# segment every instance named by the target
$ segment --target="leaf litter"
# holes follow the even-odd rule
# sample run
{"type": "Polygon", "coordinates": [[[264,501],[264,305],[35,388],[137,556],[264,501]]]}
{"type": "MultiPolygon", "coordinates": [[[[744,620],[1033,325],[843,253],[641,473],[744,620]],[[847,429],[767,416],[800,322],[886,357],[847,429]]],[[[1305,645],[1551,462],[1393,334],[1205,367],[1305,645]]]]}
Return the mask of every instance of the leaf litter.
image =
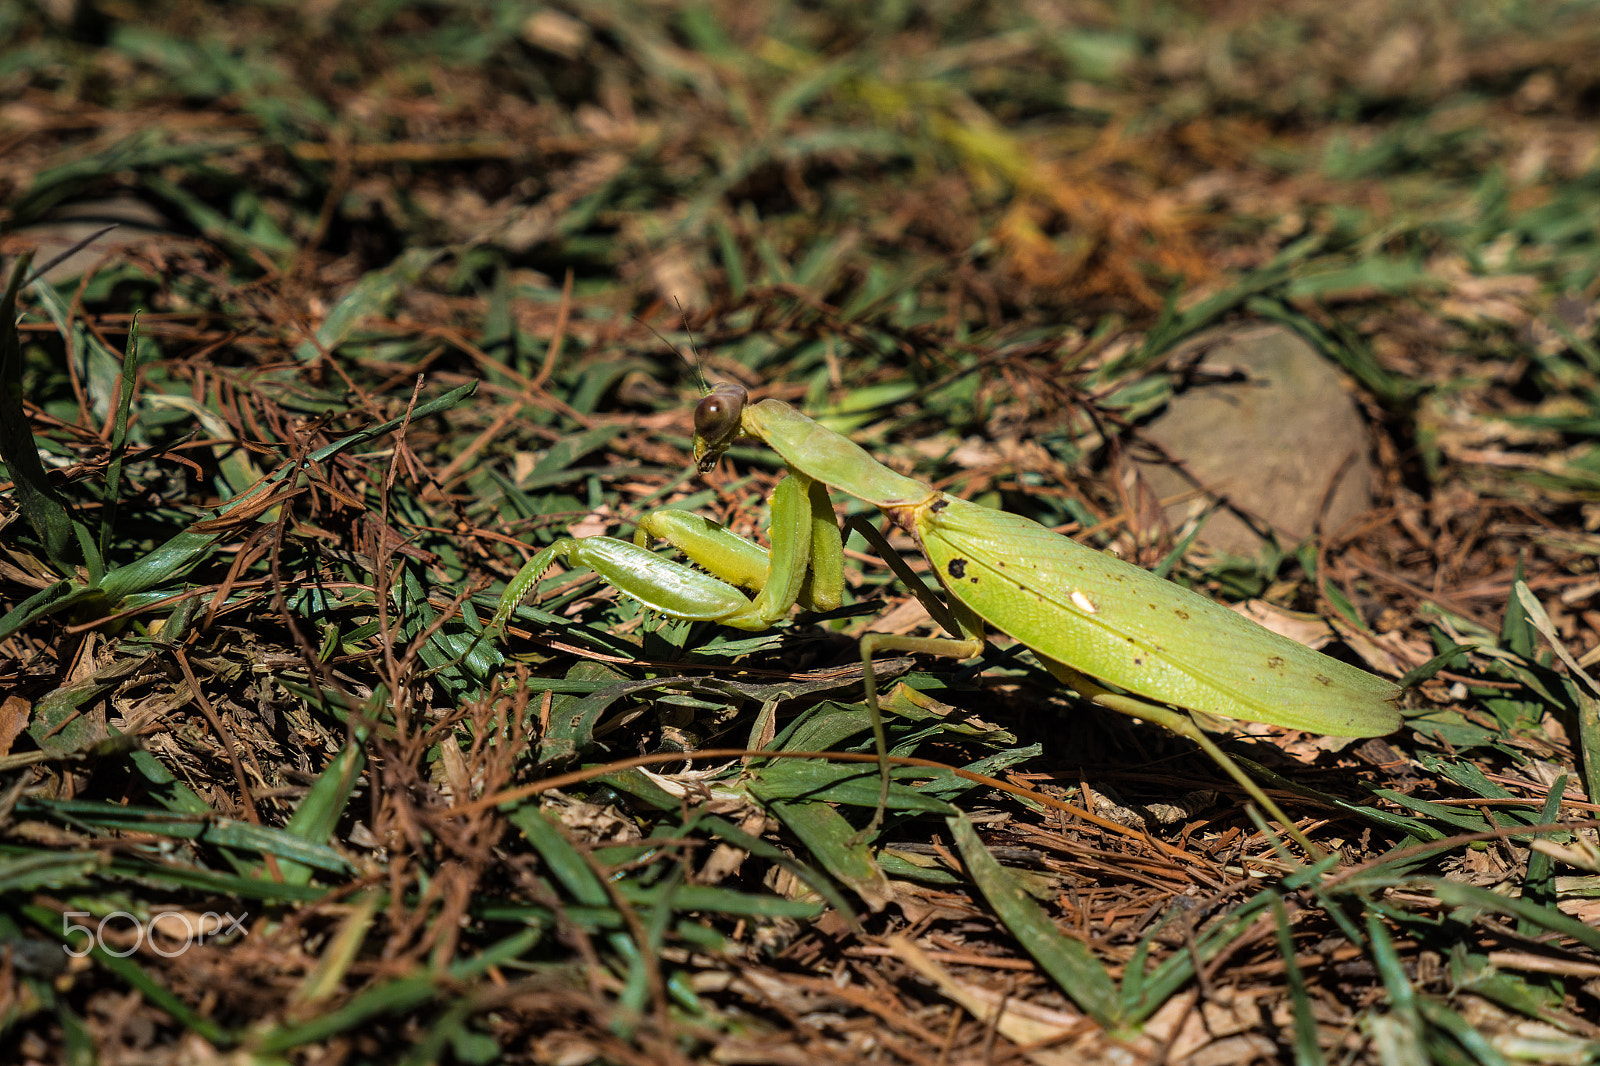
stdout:
{"type": "Polygon", "coordinates": [[[175,10],[136,25],[85,7],[99,34],[69,32],[40,7],[15,15],[0,123],[0,253],[47,245],[93,203],[131,197],[163,221],[99,246],[79,275],[19,285],[4,332],[6,504],[1,522],[0,984],[7,1038],[20,1061],[587,1062],[1584,1062],[1600,1047],[1595,862],[1600,713],[1584,670],[1600,654],[1594,399],[1600,364],[1593,8],[1304,3],[1281,5],[962,5],[935,14],[766,4],[293,11],[259,5],[175,10]],[[1021,650],[998,647],[981,665],[887,662],[896,753],[937,763],[900,769],[888,827],[870,848],[850,840],[876,798],[870,762],[741,756],[865,748],[853,635],[879,616],[914,632],[912,602],[869,553],[850,550],[848,616],[739,635],[656,620],[582,575],[552,575],[501,642],[481,634],[501,587],[533,548],[570,529],[625,535],[648,508],[684,506],[759,537],[774,458],[746,449],[704,480],[686,474],[694,343],[707,367],[825,417],[897,468],[1155,566],[1214,596],[1310,628],[1337,653],[1411,684],[1402,733],[1352,746],[1264,727],[1229,742],[1336,862],[1306,866],[1182,740],[1073,705],[1021,650]],[[1272,543],[1248,560],[1197,552],[1123,476],[1145,425],[1176,392],[1205,386],[1169,358],[1181,341],[1217,324],[1286,325],[1352,378],[1371,432],[1377,506],[1309,545],[1272,543]]]}

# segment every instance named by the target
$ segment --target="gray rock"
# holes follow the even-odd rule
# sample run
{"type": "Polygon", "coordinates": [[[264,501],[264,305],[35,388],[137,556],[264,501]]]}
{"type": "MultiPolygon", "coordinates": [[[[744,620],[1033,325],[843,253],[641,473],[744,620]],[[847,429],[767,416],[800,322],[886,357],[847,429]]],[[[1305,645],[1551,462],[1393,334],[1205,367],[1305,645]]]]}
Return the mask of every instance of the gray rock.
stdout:
{"type": "MultiPolygon", "coordinates": [[[[1245,325],[1209,331],[1186,342],[1171,362],[1178,367],[1197,358],[1202,368],[1242,370],[1243,379],[1202,382],[1174,396],[1167,408],[1142,433],[1184,466],[1208,493],[1267,522],[1287,548],[1312,535],[1321,512],[1321,528],[1329,533],[1372,506],[1368,430],[1338,370],[1294,332],[1276,325],[1245,325]],[[1338,481],[1322,511],[1335,477],[1338,481]]],[[[1263,545],[1262,538],[1228,508],[1221,508],[1207,521],[1195,543],[1217,553],[1254,557],[1263,545]]],[[[1161,500],[1194,492],[1194,484],[1165,464],[1140,462],[1140,473],[1161,500]]],[[[1194,500],[1168,505],[1166,518],[1176,528],[1208,501],[1194,500]]]]}
{"type": "Polygon", "coordinates": [[[15,236],[32,243],[36,250],[33,268],[37,269],[70,250],[78,243],[100,234],[97,239],[69,255],[44,273],[44,278],[49,284],[58,285],[76,280],[118,248],[135,245],[172,232],[166,218],[151,205],[130,195],[124,194],[101,200],[73,202],[57,208],[49,219],[18,229],[15,236]],[[115,226],[108,232],[100,233],[109,226],[115,226]]]}

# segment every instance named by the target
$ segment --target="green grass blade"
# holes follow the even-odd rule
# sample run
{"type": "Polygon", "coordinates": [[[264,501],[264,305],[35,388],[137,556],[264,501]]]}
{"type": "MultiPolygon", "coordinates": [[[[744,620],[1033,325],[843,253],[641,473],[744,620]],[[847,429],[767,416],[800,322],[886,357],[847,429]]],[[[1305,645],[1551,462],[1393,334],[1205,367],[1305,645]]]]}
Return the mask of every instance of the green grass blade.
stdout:
{"type": "Polygon", "coordinates": [[[852,890],[874,911],[880,910],[894,895],[888,879],[872,860],[871,852],[866,842],[855,840],[856,828],[827,803],[770,801],[766,806],[798,838],[818,864],[837,880],[852,890]]]}
{"type": "Polygon", "coordinates": [[[105,856],[91,852],[73,852],[43,851],[27,848],[7,859],[0,860],[0,894],[12,892],[31,892],[46,888],[58,889],[81,884],[95,871],[106,865],[105,856]]]}
{"type": "Polygon", "coordinates": [[[356,1028],[374,1017],[403,1013],[418,1008],[438,993],[438,979],[429,974],[419,974],[384,983],[357,994],[341,1006],[297,1025],[281,1026],[252,1040],[251,1044],[258,1053],[275,1054],[356,1028]]]}
{"type": "Polygon", "coordinates": [[[56,1017],[61,1024],[63,1037],[63,1066],[94,1066],[98,1062],[93,1034],[83,1019],[76,1014],[63,1002],[56,1003],[56,1017]]]}
{"type": "MultiPolygon", "coordinates": [[[[879,769],[872,763],[828,763],[817,760],[782,759],[774,761],[755,772],[748,786],[752,794],[766,801],[813,800],[876,809],[880,788],[879,769]]],[[[887,805],[888,810],[917,812],[947,816],[955,811],[951,804],[917,789],[892,780],[887,805]]],[[[931,778],[940,784],[971,783],[947,774],[916,767],[895,767],[896,776],[907,774],[920,778],[931,778]]]]}
{"type": "Polygon", "coordinates": [[[1309,996],[1304,974],[1296,961],[1294,939],[1287,912],[1281,897],[1273,894],[1271,902],[1275,925],[1278,950],[1284,961],[1294,1022],[1294,1046],[1296,1066],[1323,1066],[1325,1060],[1322,1054],[1316,1022],[1309,996]]]}
{"type": "MultiPolygon", "coordinates": [[[[1554,874],[1554,861],[1548,853],[1530,847],[1528,865],[1521,891],[1521,898],[1546,908],[1555,908],[1557,901],[1554,874]]],[[[1538,818],[1541,824],[1553,824],[1558,821],[1562,799],[1568,777],[1563,773],[1551,786],[1538,818]]],[[[1535,926],[1527,920],[1519,918],[1518,932],[1526,936],[1538,935],[1535,926]]],[[[1571,839],[1567,834],[1559,834],[1560,839],[1571,839]]]]}
{"type": "Polygon", "coordinates": [[[95,801],[59,800],[24,798],[18,802],[17,810],[44,817],[53,817],[77,826],[125,832],[140,832],[177,839],[191,839],[223,847],[271,854],[335,873],[349,873],[349,865],[343,857],[329,847],[300,839],[281,829],[218,817],[194,817],[146,807],[133,807],[95,801]]]}
{"type": "Polygon", "coordinates": [[[1426,878],[1417,883],[1425,884],[1443,903],[1508,915],[1527,922],[1530,928],[1540,929],[1576,940],[1595,951],[1600,951],[1600,930],[1562,913],[1552,906],[1544,906],[1531,900],[1505,897],[1488,890],[1441,878],[1426,878]]]}
{"type": "Polygon", "coordinates": [[[1600,794],[1600,686],[1579,664],[1561,640],[1543,607],[1524,582],[1519,581],[1514,584],[1513,598],[1518,601],[1526,615],[1528,623],[1540,633],[1571,672],[1579,708],[1579,744],[1582,754],[1582,768],[1586,791],[1592,803],[1600,794]]]}
{"type": "Polygon", "coordinates": [[[1366,917],[1366,929],[1375,965],[1388,993],[1388,1012],[1367,1017],[1368,1028],[1384,1066],[1430,1066],[1424,1043],[1423,1023],[1417,1009],[1417,997],[1386,925],[1377,913],[1369,911],[1366,917]]]}
{"type": "Polygon", "coordinates": [[[382,901],[382,893],[368,890],[358,895],[325,946],[322,952],[290,998],[290,1003],[299,1008],[324,1001],[336,995],[369,932],[382,901]]]}
{"type": "Polygon", "coordinates": [[[509,813],[509,819],[522,833],[544,861],[547,869],[576,901],[592,907],[610,908],[611,902],[604,886],[570,841],[543,815],[535,804],[524,804],[509,813]]]}
{"type": "Polygon", "coordinates": [[[65,504],[49,480],[39,456],[24,409],[20,336],[16,327],[18,291],[32,261],[31,252],[18,257],[0,303],[0,455],[13,482],[18,507],[39,538],[48,557],[59,573],[72,574],[77,557],[73,554],[74,524],[65,504]]]}
{"type": "MultiPolygon", "coordinates": [[[[165,201],[191,223],[200,233],[226,247],[241,258],[249,258],[256,254],[264,255],[268,261],[286,259],[296,247],[293,241],[285,236],[258,210],[250,225],[242,225],[195,194],[183,185],[168,179],[160,173],[148,173],[141,180],[148,191],[165,201]]],[[[195,166],[193,176],[208,175],[220,177],[211,167],[195,166]]],[[[247,194],[239,197],[234,206],[248,210],[248,206],[255,198],[247,194]]]]}
{"type": "MultiPolygon", "coordinates": [[[[314,451],[308,456],[311,462],[323,462],[355,446],[363,444],[399,428],[408,422],[408,416],[402,416],[369,426],[314,451]]],[[[418,421],[451,408],[474,394],[480,384],[476,381],[470,381],[432,400],[420,403],[409,413],[409,421],[418,421]]],[[[219,508],[218,514],[226,513],[228,507],[219,508]]],[[[279,476],[288,474],[286,466],[279,476]]]]}
{"type": "Polygon", "coordinates": [[[1274,896],[1274,892],[1262,891],[1251,897],[1219,919],[1211,923],[1198,938],[1195,951],[1172,953],[1142,979],[1142,998],[1135,1004],[1131,1000],[1124,1017],[1130,1023],[1144,1020],[1158,1009],[1181,988],[1194,979],[1196,963],[1203,964],[1218,955],[1248,931],[1274,896]]]}
{"type": "Polygon", "coordinates": [[[643,942],[629,962],[628,974],[618,1003],[619,1013],[612,1023],[613,1031],[626,1038],[631,1036],[649,1001],[652,973],[660,974],[660,955],[668,929],[672,921],[676,892],[682,881],[682,863],[674,863],[661,884],[652,887],[651,896],[655,905],[649,912],[645,925],[643,942]]]}
{"type": "Polygon", "coordinates": [[[1524,560],[1519,554],[1513,573],[1513,590],[1508,600],[1500,628],[1500,646],[1524,659],[1532,660],[1534,656],[1536,629],[1533,625],[1520,596],[1516,591],[1518,585],[1525,587],[1524,560]]]}
{"type": "Polygon", "coordinates": [[[71,581],[63,579],[28,597],[0,618],[0,640],[5,639],[35,621],[72,605],[100,596],[97,591],[74,585],[71,581]]]}
{"type": "MultiPolygon", "coordinates": [[[[1429,999],[1422,999],[1417,1002],[1418,1011],[1427,1024],[1445,1033],[1471,1055],[1482,1066],[1511,1066],[1511,1062],[1495,1045],[1484,1032],[1477,1028],[1459,1013],[1442,1003],[1429,999]]],[[[1551,1058],[1531,1058],[1523,1061],[1545,1062],[1552,1063],[1558,1060],[1551,1058]]],[[[1591,1055],[1595,1048],[1591,1042],[1590,1047],[1591,1055]]]]}
{"type": "MultiPolygon", "coordinates": [[[[284,826],[284,832],[314,844],[326,845],[345,809],[366,761],[364,745],[358,740],[351,740],[323,771],[284,826]]],[[[313,872],[311,867],[292,861],[284,861],[280,866],[284,881],[295,884],[308,884],[313,872]]]]}
{"type": "MultiPolygon", "coordinates": [[[[771,919],[786,918],[812,919],[820,915],[826,907],[814,901],[787,899],[777,896],[745,892],[719,886],[701,885],[681,885],[671,893],[671,906],[679,910],[711,912],[771,919]]],[[[654,906],[661,902],[661,886],[656,884],[646,886],[630,881],[621,881],[615,886],[620,895],[630,903],[654,906]]]]}
{"type": "Polygon", "coordinates": [[[419,277],[445,253],[440,248],[409,248],[387,267],[367,273],[333,306],[316,332],[316,340],[302,342],[295,351],[295,357],[303,363],[314,363],[346,341],[363,320],[383,314],[399,293],[415,284],[419,277]]]}
{"type": "Polygon", "coordinates": [[[181,864],[146,862],[132,858],[113,861],[107,869],[107,875],[135,884],[159,886],[164,889],[185,888],[214,895],[242,899],[255,899],[274,902],[309,902],[322,899],[331,891],[328,887],[315,885],[295,885],[263,879],[259,877],[219,872],[181,864]]]}
{"type": "Polygon", "coordinates": [[[102,514],[98,545],[102,559],[109,557],[112,535],[115,527],[122,482],[123,465],[126,456],[129,418],[137,378],[138,360],[138,317],[136,313],[129,327],[122,364],[122,372],[108,453],[108,461],[102,497],[102,514]]]}
{"type": "Polygon", "coordinates": [[[205,560],[218,544],[221,535],[187,530],[175,535],[133,563],[112,569],[96,587],[111,605],[119,605],[128,597],[154,589],[173,585],[205,560]]]}
{"type": "Polygon", "coordinates": [[[706,815],[699,819],[698,824],[721,840],[749,852],[752,856],[776,863],[794,875],[819,895],[851,925],[856,924],[856,917],[848,901],[827,878],[807,864],[799,861],[785,851],[762,839],[746,833],[721,817],[706,815]]]}
{"type": "Polygon", "coordinates": [[[1103,1026],[1114,1029],[1126,1020],[1118,999],[1116,982],[1085,945],[1062,934],[1048,917],[989,852],[966,815],[958,812],[945,819],[968,873],[1003,924],[1070,1000],[1103,1026]]]}

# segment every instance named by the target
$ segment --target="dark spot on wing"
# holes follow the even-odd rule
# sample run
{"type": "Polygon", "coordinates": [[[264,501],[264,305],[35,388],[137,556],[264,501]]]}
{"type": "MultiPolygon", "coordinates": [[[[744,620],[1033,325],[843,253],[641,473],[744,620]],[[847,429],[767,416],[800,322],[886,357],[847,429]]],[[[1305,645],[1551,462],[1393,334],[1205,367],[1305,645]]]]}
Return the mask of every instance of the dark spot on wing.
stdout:
{"type": "Polygon", "coordinates": [[[949,575],[954,579],[960,579],[964,577],[967,560],[960,558],[955,558],[950,561],[947,568],[949,575]]]}
{"type": "Polygon", "coordinates": [[[948,508],[948,501],[941,498],[930,505],[928,509],[932,512],[937,513],[948,508]]]}
{"type": "Polygon", "coordinates": [[[1321,674],[1314,675],[1314,680],[1325,687],[1331,687],[1334,683],[1331,678],[1321,674]]]}
{"type": "Polygon", "coordinates": [[[1271,669],[1281,669],[1285,666],[1285,661],[1282,657],[1274,655],[1268,658],[1266,665],[1271,669]]]}
{"type": "Polygon", "coordinates": [[[1181,608],[1176,608],[1174,612],[1177,617],[1183,620],[1188,620],[1190,616],[1186,609],[1181,608]]]}

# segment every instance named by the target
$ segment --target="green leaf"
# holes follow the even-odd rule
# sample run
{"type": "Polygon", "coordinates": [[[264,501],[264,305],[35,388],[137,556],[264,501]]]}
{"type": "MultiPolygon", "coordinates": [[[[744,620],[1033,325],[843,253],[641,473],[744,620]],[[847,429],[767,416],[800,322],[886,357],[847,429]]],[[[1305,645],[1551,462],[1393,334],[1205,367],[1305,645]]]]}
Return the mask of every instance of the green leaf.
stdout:
{"type": "Polygon", "coordinates": [[[1513,574],[1513,590],[1509,598],[1500,629],[1500,646],[1531,662],[1534,656],[1536,631],[1529,618],[1520,597],[1515,590],[1517,585],[1524,584],[1524,558],[1519,554],[1513,574]]]}
{"type": "MultiPolygon", "coordinates": [[[[753,772],[748,787],[751,793],[764,801],[822,801],[876,809],[880,793],[880,772],[876,762],[838,763],[807,759],[777,759],[753,772]]],[[[919,812],[948,816],[955,810],[950,804],[916,788],[892,780],[886,807],[890,810],[919,812]]],[[[950,775],[918,767],[894,767],[893,773],[921,778],[933,776],[944,787],[951,783],[950,775]]]]}

